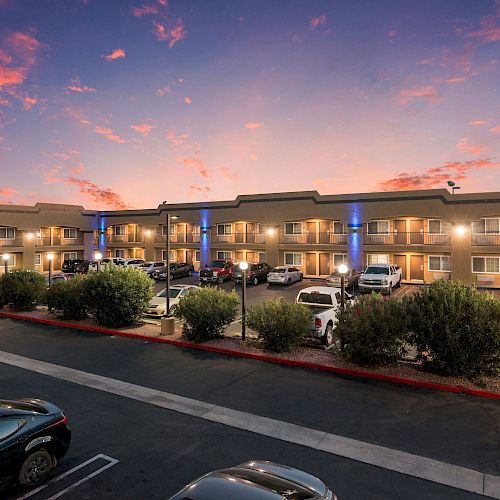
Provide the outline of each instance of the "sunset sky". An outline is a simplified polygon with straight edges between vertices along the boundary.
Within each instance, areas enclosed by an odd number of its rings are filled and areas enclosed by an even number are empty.
[[[161,201],[180,202],[232,199],[239,194],[309,190],[326,194],[445,187],[448,179],[455,180],[463,192],[500,191],[500,2],[485,0],[129,0],[0,0],[0,203],[32,204],[36,202],[79,203],[90,209],[156,207]]]

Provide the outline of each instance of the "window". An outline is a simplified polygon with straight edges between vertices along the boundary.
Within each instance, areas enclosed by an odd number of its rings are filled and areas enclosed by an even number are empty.
[[[500,234],[500,218],[484,218],[480,220],[472,222],[472,230],[474,234]]]
[[[194,258],[195,262],[200,262],[201,257],[201,253],[200,250],[196,250],[195,252],[195,256]]]
[[[334,234],[345,234],[344,228],[344,224],[339,221],[334,221],[333,226],[333,230]]]
[[[192,228],[192,234],[195,235],[199,236],[200,234],[200,226],[198,225],[193,225]]]
[[[369,266],[373,264],[389,264],[389,255],[387,254],[368,254],[367,257],[367,265]]]
[[[232,225],[230,224],[217,224],[217,235],[231,235],[232,233]]]
[[[17,432],[22,427],[26,424],[26,420],[22,419],[10,418],[4,418],[0,420],[0,441],[5,439],[11,436]]]
[[[439,219],[429,219],[428,222],[428,232],[431,234],[441,234],[441,220]]]
[[[63,260],[74,260],[78,259],[78,257],[77,252],[64,252],[63,255]]]
[[[478,257],[474,256],[472,259],[472,272],[479,273],[489,273],[500,274],[500,257]]]
[[[287,265],[298,266],[302,266],[303,264],[303,257],[302,253],[285,253],[284,256],[284,264]]]
[[[217,251],[217,259],[230,260],[232,259],[232,252],[230,251]]]
[[[118,225],[114,226],[114,235],[117,236],[122,236],[126,235],[126,226],[124,225]]]
[[[40,266],[41,264],[41,255],[40,253],[36,253],[34,258],[34,262],[35,266]]]
[[[126,250],[124,249],[115,249],[115,257],[121,258],[125,258],[126,256]]]
[[[333,257],[333,264],[334,268],[338,267],[338,266],[347,262],[347,255],[345,254],[334,254]]]
[[[15,237],[15,228],[13,227],[0,227],[0,239],[14,239]]]
[[[77,237],[77,232],[76,228],[63,228],[63,239],[76,239]]]
[[[434,271],[451,272],[451,257],[442,255],[436,256],[431,255],[428,259],[428,267],[429,271]]]
[[[258,252],[258,262],[265,262],[266,260],[266,252]]]
[[[175,235],[176,229],[176,224],[170,224],[170,236],[171,236]],[[162,236],[166,236],[167,230],[167,225],[165,224],[161,226]]]
[[[174,250],[170,250],[170,256],[169,260],[170,262],[174,262],[176,259],[176,251]],[[162,250],[162,259],[166,261],[167,259],[167,252],[166,250]]]
[[[302,234],[302,223],[300,222],[292,222],[290,223],[285,223],[285,234],[287,235]]]
[[[387,220],[379,220],[377,221],[372,221],[368,223],[368,234],[389,234],[389,221]]]

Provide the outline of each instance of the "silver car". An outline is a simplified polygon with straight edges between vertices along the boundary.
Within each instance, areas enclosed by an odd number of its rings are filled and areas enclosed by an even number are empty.
[[[303,275],[300,269],[294,267],[288,266],[277,266],[270,271],[267,276],[267,282],[271,284],[279,284],[288,285],[294,282],[300,281],[303,279]]]
[[[309,499],[336,500],[336,496],[323,481],[316,477],[297,469],[267,461],[250,461],[237,466],[211,472],[194,481],[170,498],[170,500],[220,500],[224,499],[267,500],[290,499]]]

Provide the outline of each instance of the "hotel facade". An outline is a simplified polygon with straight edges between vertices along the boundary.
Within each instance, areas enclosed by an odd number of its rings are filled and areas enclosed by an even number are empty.
[[[272,266],[285,264],[299,267],[307,277],[328,276],[341,262],[360,270],[373,263],[392,263],[402,267],[404,283],[429,283],[440,278],[456,279],[486,287],[500,287],[500,193],[451,194],[445,189],[427,190],[339,195],[320,195],[315,191],[238,196],[234,201],[166,204],[150,209],[103,211],[91,211],[75,205],[37,203],[33,206],[0,205],[0,254],[9,254],[8,267],[34,269],[44,272],[48,270],[48,253],[54,254],[53,269],[59,270],[64,259],[82,258],[92,260],[96,250],[107,256],[153,260],[166,260],[166,220],[170,216],[171,261],[191,262],[197,269],[208,261],[219,258],[266,262]]]

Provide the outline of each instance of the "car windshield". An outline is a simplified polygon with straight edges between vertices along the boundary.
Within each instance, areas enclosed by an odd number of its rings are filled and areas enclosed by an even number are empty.
[[[318,292],[311,292],[309,293],[305,292],[301,292],[298,299],[299,302],[319,304],[332,305],[332,299],[331,295],[327,294],[323,294]]]
[[[286,269],[284,268],[274,268],[270,271],[273,273],[285,273],[286,271]]]
[[[380,274],[387,275],[389,274],[389,270],[387,267],[383,267],[371,266],[366,269],[365,274]]]
[[[169,293],[170,298],[175,298],[180,294],[182,290],[178,289],[170,288],[170,295]],[[163,289],[155,296],[160,297],[166,297],[166,291],[167,290]]]
[[[207,267],[225,268],[225,262],[221,261],[210,261],[212,262],[208,262]]]
[[[139,266],[140,267],[146,268],[151,266],[151,263],[144,263]]]

